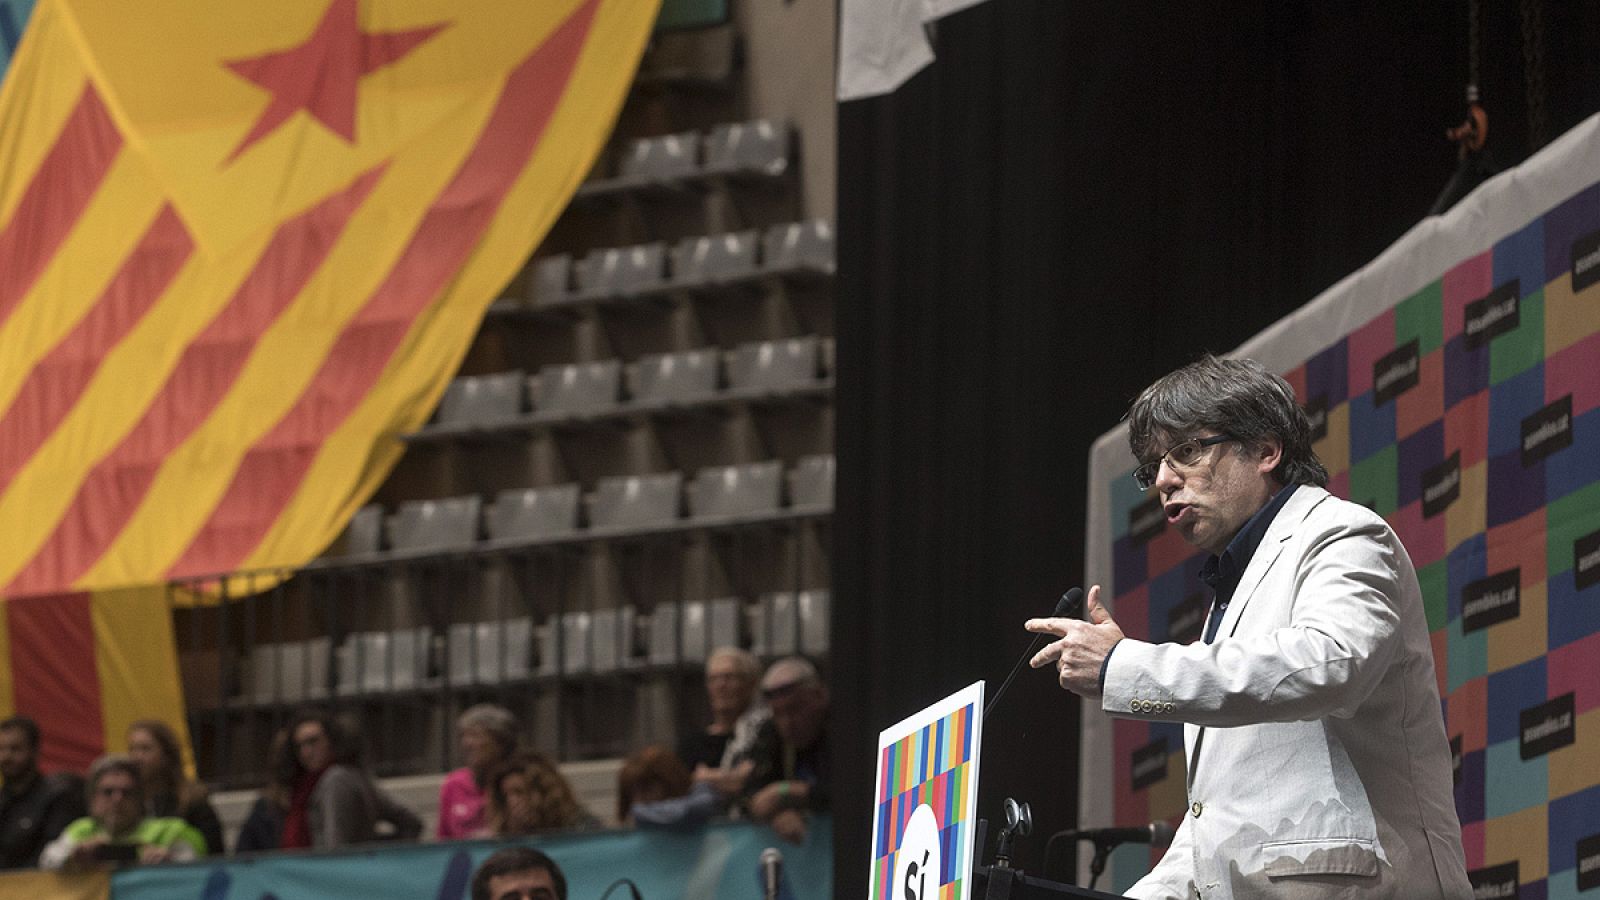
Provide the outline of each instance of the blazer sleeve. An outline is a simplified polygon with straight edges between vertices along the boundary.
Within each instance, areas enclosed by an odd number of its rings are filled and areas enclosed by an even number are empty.
[[[1109,715],[1186,722],[1202,726],[1219,727],[1352,716],[1383,678],[1400,642],[1401,603],[1418,602],[1419,592],[1402,585],[1403,551],[1393,533],[1375,515],[1326,526],[1303,538],[1293,536],[1283,553],[1295,553],[1299,559],[1278,560],[1248,600],[1241,616],[1274,615],[1287,604],[1289,622],[1282,627],[1185,645],[1123,640],[1108,663],[1102,707]],[[1292,571],[1276,569],[1289,561]]]

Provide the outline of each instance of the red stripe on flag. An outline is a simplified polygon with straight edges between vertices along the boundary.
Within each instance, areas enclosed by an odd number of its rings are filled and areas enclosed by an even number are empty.
[[[84,88],[82,95],[16,206],[11,218],[0,234],[0,324],[4,323],[55,253],[102,182],[122,144],[122,138],[92,83]]]
[[[43,546],[4,590],[9,594],[58,591],[69,586],[100,558],[133,514],[153,482],[164,458],[201,425],[232,387],[258,339],[302,290],[375,184],[383,166],[359,176],[348,188],[280,226],[254,268],[217,316],[187,345],[177,364],[135,427],[85,478],[68,509]]]
[[[89,593],[76,593],[11,599],[4,603],[9,635],[15,712],[31,717],[39,724],[42,736],[40,760],[44,769],[82,771],[104,751],[103,719]]]
[[[446,187],[425,214],[393,269],[341,334],[298,401],[273,430],[247,452],[226,493],[181,559],[171,569],[168,577],[191,577],[235,569],[259,544],[294,495],[326,437],[348,417],[373,386],[418,315],[429,306],[466,261],[534,152],[561,99],[593,19],[598,0],[589,0],[510,74],[479,140]]]
[[[32,370],[0,420],[0,433],[7,437],[0,445],[0,493],[78,401],[106,355],[153,306],[193,252],[194,243],[173,209],[169,205],[163,208],[90,311]]]

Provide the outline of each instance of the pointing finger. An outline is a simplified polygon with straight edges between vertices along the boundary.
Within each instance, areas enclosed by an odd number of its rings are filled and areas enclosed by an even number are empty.
[[[1027,631],[1045,634],[1062,635],[1066,634],[1066,619],[1058,618],[1034,618],[1026,621],[1024,626]]]

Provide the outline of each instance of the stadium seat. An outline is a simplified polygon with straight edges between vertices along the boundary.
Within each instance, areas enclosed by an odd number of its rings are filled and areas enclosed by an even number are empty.
[[[705,138],[703,171],[707,174],[726,175],[750,174],[772,177],[784,175],[789,170],[791,139],[788,125],[768,120],[747,121],[716,126]]]
[[[659,289],[666,285],[666,257],[665,244],[660,241],[635,246],[599,249],[589,253],[576,265],[578,296],[587,299],[600,299],[618,296],[625,296]]]
[[[557,254],[540,259],[535,263],[529,287],[531,302],[536,305],[558,304],[569,300],[573,291],[574,262],[571,254]]]
[[[689,486],[688,497],[690,516],[696,518],[763,515],[776,512],[780,508],[783,479],[782,461],[772,461],[729,466],[708,467],[700,470]]]
[[[719,352],[711,348],[677,353],[645,355],[629,368],[629,387],[634,400],[641,403],[694,402],[706,399],[717,392]]]
[[[540,664],[541,674],[552,675],[556,673],[558,663],[563,674],[577,674],[614,671],[632,662],[634,611],[631,606],[618,609],[565,613],[560,616],[558,628],[541,630],[542,654]],[[558,660],[556,640],[560,641],[560,655]]]
[[[444,549],[471,545],[478,540],[482,499],[475,494],[436,500],[412,501],[402,504],[398,512],[388,518],[387,527],[390,548],[396,551],[415,551]]]
[[[835,457],[831,453],[802,457],[789,475],[791,505],[797,509],[829,509],[833,506],[835,475]]]
[[[782,340],[742,344],[732,352],[728,360],[729,385],[736,390],[780,390],[811,385],[817,380],[818,355],[818,340],[815,336]]]
[[[664,181],[694,176],[700,169],[701,134],[690,131],[682,133],[633,141],[624,150],[618,165],[619,174],[623,179],[642,181]]]
[[[759,656],[787,655],[797,653],[824,655],[828,648],[830,593],[825,588],[797,592],[782,591],[763,594],[754,605],[747,610],[752,637],[752,651]]]
[[[449,676],[451,684],[495,684],[504,681],[526,678],[530,673],[529,661],[532,645],[532,623],[529,617],[517,617],[501,621],[452,624],[449,629]]]
[[[439,408],[438,420],[441,425],[490,425],[522,415],[525,374],[520,369],[488,375],[459,377],[453,380],[446,390]]]
[[[671,258],[674,283],[686,286],[706,285],[749,277],[757,272],[757,254],[760,241],[756,230],[745,231],[687,238],[679,242],[671,251]]]
[[[378,553],[382,547],[384,515],[383,507],[378,504],[370,504],[358,509],[346,527],[344,543],[344,554],[351,555]]]
[[[257,703],[290,703],[325,697],[327,693],[331,648],[331,640],[325,636],[311,640],[257,645],[250,650],[250,698]]]
[[[363,693],[407,690],[419,686],[426,678],[430,633],[426,627],[385,632],[363,632],[351,634],[337,652],[340,693]]]
[[[593,528],[646,528],[672,524],[678,519],[682,489],[682,474],[677,471],[652,475],[632,476],[608,476],[599,480],[596,489],[589,497],[589,520]]]
[[[774,226],[767,231],[763,240],[763,267],[778,272],[808,272],[832,274],[835,270],[835,237],[832,225],[828,221],[820,219]]]
[[[574,483],[538,488],[509,489],[499,492],[486,517],[488,535],[491,540],[526,540],[570,535],[578,529],[580,485]]]
[[[722,598],[705,603],[699,602],[658,604],[651,614],[649,634],[649,658],[652,663],[665,665],[680,662],[703,662],[711,650],[725,646],[738,646],[740,603],[737,598]]]
[[[611,409],[620,401],[622,364],[617,359],[598,362],[544,366],[537,377],[529,380],[529,389],[535,413],[591,414]]]

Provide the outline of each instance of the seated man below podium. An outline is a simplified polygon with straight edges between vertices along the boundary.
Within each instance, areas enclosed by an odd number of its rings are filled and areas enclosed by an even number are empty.
[[[198,831],[179,818],[146,817],[141,769],[126,755],[114,754],[102,757],[92,765],[87,778],[89,816],[74,821],[41,853],[40,867],[49,870],[80,871],[132,863],[188,862],[206,854],[205,840]]]
[[[1091,587],[1087,605],[1090,620],[1034,619],[1025,627],[1061,637],[1033,658],[1033,666],[1055,665],[1062,688],[1100,701],[1108,715],[1185,723],[1189,807],[1163,860],[1127,893],[1137,898],[1471,898],[1453,795],[1451,757],[1443,722],[1421,590],[1408,554],[1383,517],[1324,491],[1328,475],[1312,449],[1308,420],[1287,383],[1254,362],[1207,357],[1164,377],[1142,393],[1128,414],[1131,449],[1140,463],[1133,475],[1142,490],[1155,490],[1169,523],[1187,542],[1211,553],[1200,574],[1214,596],[1201,639],[1185,646],[1126,639]]]

